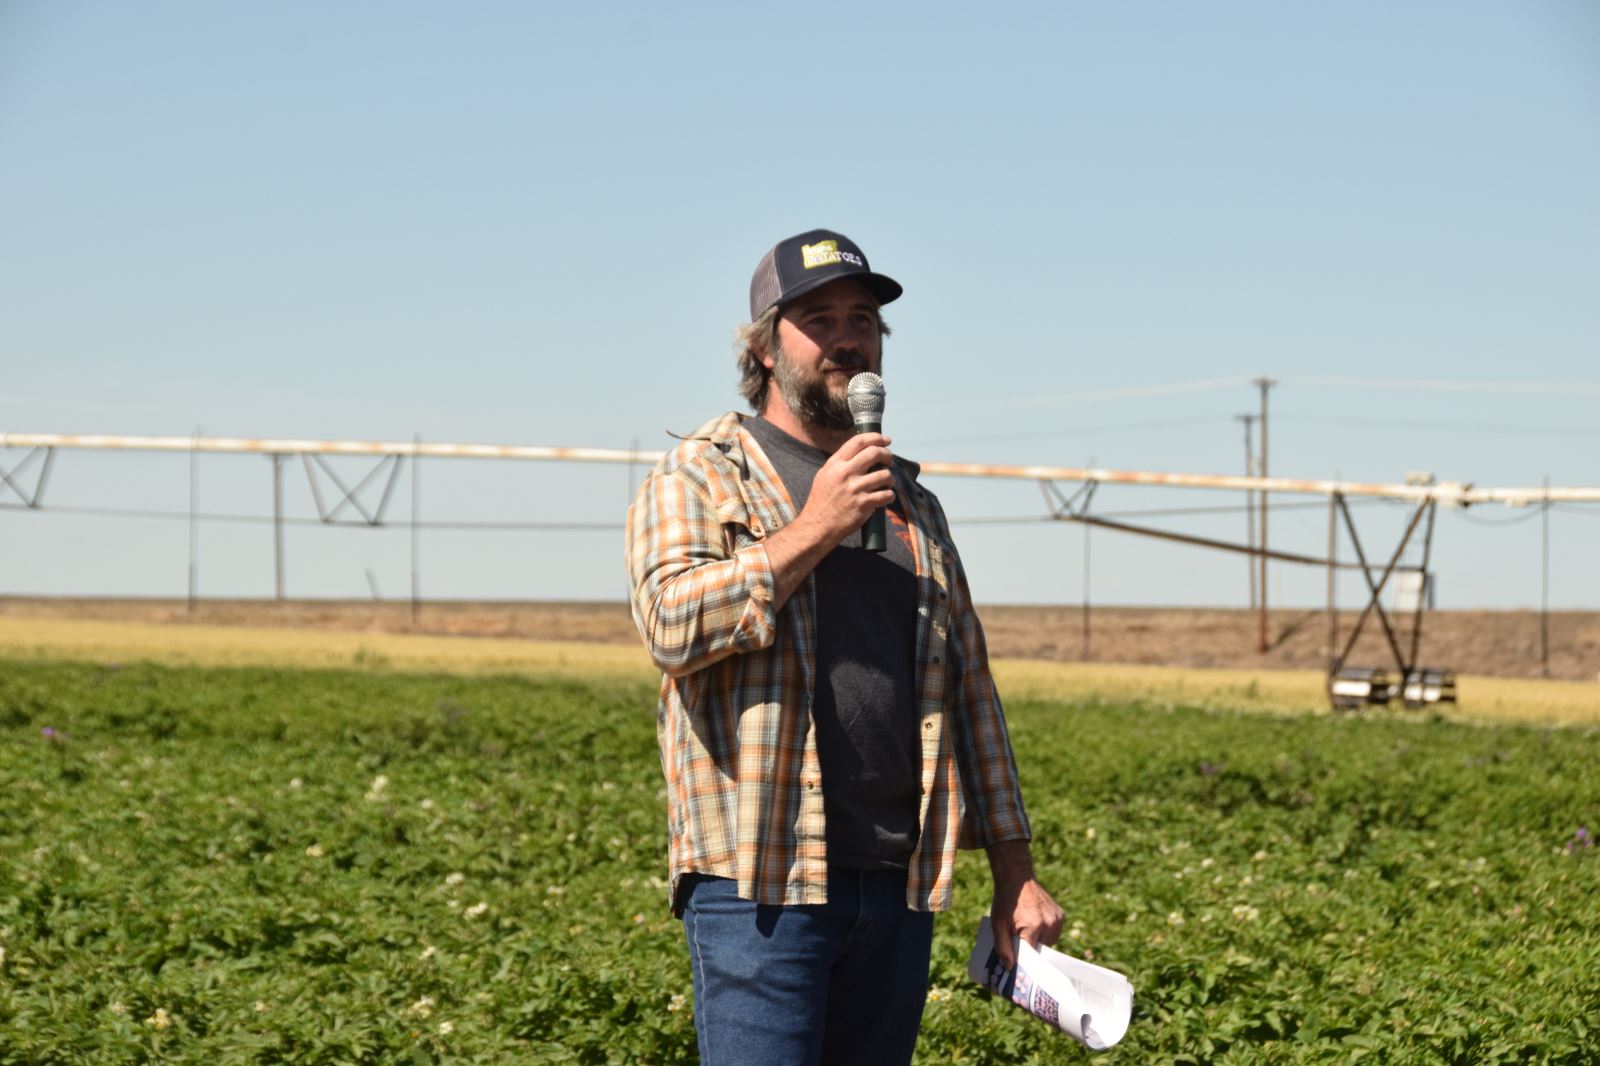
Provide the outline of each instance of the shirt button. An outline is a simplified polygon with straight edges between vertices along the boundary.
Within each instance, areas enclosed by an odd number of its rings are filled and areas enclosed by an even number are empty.
[[[941,663],[941,657],[937,656],[933,656],[931,662],[936,665]]]
[[[933,727],[933,722],[929,719],[924,726],[925,730],[931,730]]]

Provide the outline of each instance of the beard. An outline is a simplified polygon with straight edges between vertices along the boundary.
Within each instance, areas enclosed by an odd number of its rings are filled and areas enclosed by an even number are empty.
[[[867,361],[861,352],[845,352],[825,361],[820,369],[813,372],[789,359],[780,347],[775,351],[774,376],[781,395],[792,414],[804,424],[820,429],[835,431],[845,431],[854,429],[854,418],[848,406],[846,388],[840,387],[837,392],[831,390],[826,376],[828,370],[839,366],[867,368]]]

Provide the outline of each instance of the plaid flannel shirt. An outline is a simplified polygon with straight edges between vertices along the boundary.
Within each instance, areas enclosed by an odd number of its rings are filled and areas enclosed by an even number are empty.
[[[629,512],[626,542],[633,615],[654,662],[663,670],[657,726],[668,796],[671,899],[676,908],[682,875],[697,872],[736,879],[740,896],[766,904],[825,903],[827,862],[821,773],[811,712],[816,663],[814,576],[809,576],[779,611],[774,606],[774,577],[762,539],[796,518],[794,507],[772,465],[735,413],[728,413],[683,439],[645,479]],[[895,492],[912,533],[917,582],[916,707],[921,745],[920,835],[908,865],[907,907],[942,911],[949,906],[957,850],[1030,837],[1004,717],[988,667],[986,645],[941,506],[916,480],[917,465],[897,458],[893,465]]]

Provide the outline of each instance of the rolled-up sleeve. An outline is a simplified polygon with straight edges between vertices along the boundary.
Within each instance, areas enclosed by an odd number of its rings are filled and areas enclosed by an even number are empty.
[[[633,616],[654,663],[669,676],[685,676],[729,656],[770,646],[775,638],[774,578],[766,550],[758,539],[736,545],[704,487],[680,469],[653,473],[644,483],[629,511],[626,553],[631,585]]]

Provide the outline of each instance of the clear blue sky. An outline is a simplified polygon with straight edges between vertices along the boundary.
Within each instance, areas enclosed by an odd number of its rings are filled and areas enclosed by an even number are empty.
[[[654,448],[737,402],[728,333],[745,314],[749,271],[775,239],[818,225],[844,230],[908,290],[891,312],[888,424],[900,453],[913,457],[1239,473],[1253,375],[1274,375],[1271,470],[1290,476],[1397,480],[1413,469],[1482,484],[1600,484],[1600,7],[1589,0],[1279,3],[693,5],[0,1],[0,430],[452,440]],[[187,543],[183,522],[0,510],[0,592],[183,594]],[[621,594],[620,533],[429,533],[424,540],[424,593],[437,597],[614,598]],[[424,472],[426,518],[620,521],[630,474],[621,468],[436,463]],[[1529,606],[1539,602],[1539,520],[1491,510],[1440,519],[1440,606]],[[1095,532],[1093,596],[1101,602],[1240,604],[1246,596],[1243,560]],[[957,531],[980,600],[1074,602],[1082,595],[1078,527],[969,525]],[[295,528],[290,532],[290,595],[365,596],[370,567],[387,596],[406,592],[406,533]],[[189,500],[184,457],[58,455],[46,503],[183,509]],[[270,535],[262,526],[207,524],[201,540],[202,594],[270,595]],[[1600,508],[1552,516],[1552,603],[1593,609],[1600,601]],[[262,459],[215,457],[201,463],[205,510],[266,513],[269,475]],[[1039,514],[1036,486],[935,483],[955,517]],[[1229,504],[1230,495],[1103,489],[1097,510]],[[1314,508],[1274,518],[1283,547],[1320,551],[1326,517]],[[1315,604],[1324,577],[1282,567],[1274,598]],[[1388,552],[1400,514],[1381,505],[1363,510],[1372,552]],[[1209,535],[1241,537],[1242,515],[1160,520]],[[291,470],[290,510],[313,513],[303,473]]]

